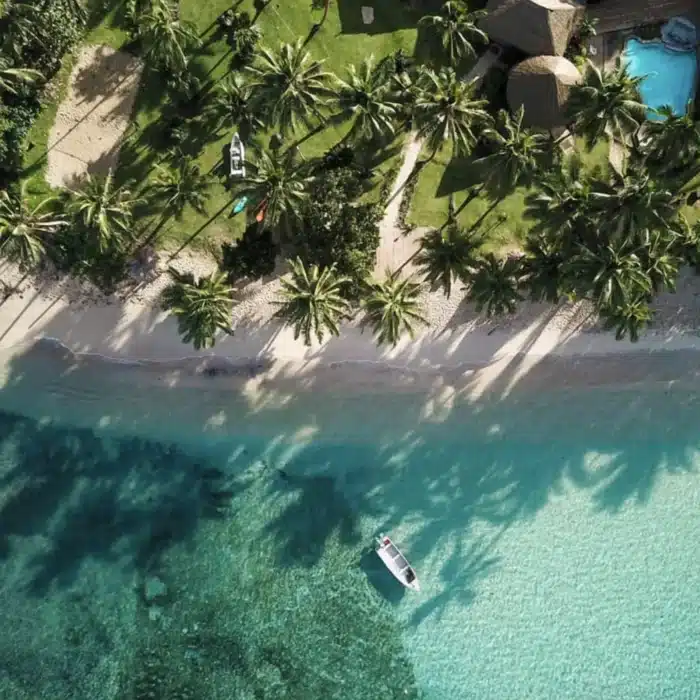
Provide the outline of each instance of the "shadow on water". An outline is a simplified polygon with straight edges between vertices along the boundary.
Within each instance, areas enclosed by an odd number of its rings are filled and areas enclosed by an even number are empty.
[[[342,492],[336,489],[335,479],[327,476],[304,476],[281,470],[277,473],[280,485],[293,493],[292,499],[281,515],[268,524],[268,531],[273,534],[280,547],[278,562],[284,566],[299,564],[308,567],[316,566],[324,551],[326,542],[336,534],[342,545],[356,545],[362,540],[357,524],[358,511],[353,509]]]
[[[393,605],[397,605],[405,598],[406,590],[403,586],[398,584],[396,580],[378,557],[373,548],[363,552],[360,558],[360,568],[365,574],[370,585],[387,601]]]
[[[30,562],[31,577],[24,583],[33,594],[42,596],[53,586],[71,586],[86,559],[100,559],[134,567],[144,572],[157,567],[160,555],[170,546],[187,540],[195,530],[200,519],[221,517],[231,500],[245,487],[229,478],[203,471],[196,460],[173,446],[157,444],[138,439],[106,440],[86,430],[68,432],[57,428],[39,426],[25,419],[2,414],[0,424],[1,463],[12,467],[0,471],[0,535],[5,543],[18,536],[46,538],[47,545],[36,549]]]

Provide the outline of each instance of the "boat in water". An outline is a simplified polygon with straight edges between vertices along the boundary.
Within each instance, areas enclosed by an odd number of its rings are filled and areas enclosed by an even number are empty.
[[[416,574],[414,570],[400,551],[388,536],[381,534],[376,540],[376,546],[375,551],[394,577],[402,583],[405,587],[415,591],[420,591],[420,585]]]

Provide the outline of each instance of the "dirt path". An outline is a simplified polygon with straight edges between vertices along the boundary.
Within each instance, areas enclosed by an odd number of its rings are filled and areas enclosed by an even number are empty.
[[[376,272],[382,275],[387,268],[394,270],[410,257],[416,250],[421,231],[417,230],[412,231],[409,235],[404,233],[399,226],[399,210],[407,182],[415,166],[421,151],[422,141],[418,139],[415,133],[411,133],[403,152],[403,161],[396,178],[384,216],[379,226],[381,239],[377,254]]]

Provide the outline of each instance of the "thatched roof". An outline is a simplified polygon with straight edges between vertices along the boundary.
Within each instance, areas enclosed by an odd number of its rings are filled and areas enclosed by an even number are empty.
[[[566,124],[565,112],[571,86],[581,81],[581,75],[573,64],[565,58],[557,56],[538,56],[521,62],[511,70],[507,85],[507,99],[512,110],[516,111],[522,106],[524,110],[524,124],[538,128],[551,129]]]
[[[513,46],[531,55],[563,55],[574,30],[584,15],[584,5],[573,0],[489,0],[487,7],[488,16],[482,21],[481,27],[494,42]]]

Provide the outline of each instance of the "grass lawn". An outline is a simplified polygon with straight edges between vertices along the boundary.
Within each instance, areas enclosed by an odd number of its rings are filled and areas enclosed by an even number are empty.
[[[321,30],[306,45],[314,59],[325,60],[324,69],[342,76],[350,64],[357,63],[372,54],[378,59],[400,48],[412,55],[416,42],[418,16],[399,0],[384,0],[375,10],[375,22],[368,27],[362,24],[359,5],[352,0],[337,0],[331,4],[327,20]],[[154,138],[162,119],[166,87],[161,76],[145,71],[135,105],[133,119],[138,132],[131,143],[122,148],[118,177],[121,182],[128,182],[132,190],[140,191],[155,174],[154,166],[163,158]],[[191,239],[191,245],[202,248],[217,247],[221,241],[234,238],[241,234],[245,226],[243,215],[230,219],[226,217],[233,200],[222,179],[218,178],[211,190],[206,216],[187,209],[181,221],[170,221],[161,231],[161,243],[172,249]],[[191,71],[200,77],[217,82],[224,78],[229,70],[230,47],[216,35],[216,18],[231,5],[231,0],[179,0],[183,18],[194,23],[203,42],[190,63]],[[313,24],[321,18],[322,10],[311,10],[310,0],[273,0],[258,16],[257,23],[262,32],[261,45],[276,49],[280,44],[306,38]],[[33,189],[36,193],[50,191],[41,174],[44,169],[48,135],[54,120],[57,105],[63,95],[72,62],[69,56],[56,82],[59,88],[56,100],[49,102],[32,130],[31,139],[36,145],[27,158],[27,173],[35,178]],[[100,22],[88,30],[85,43],[105,44],[118,49],[127,45],[128,36],[120,25],[123,2],[116,1],[105,10]],[[194,129],[193,154],[204,173],[212,171],[222,164],[222,150],[230,139],[232,132],[215,133]],[[323,131],[304,143],[302,150],[304,157],[320,155],[341,139],[348,127],[342,126]],[[367,154],[379,173],[376,182],[378,187],[385,175],[397,169],[401,142],[379,154]],[[138,212],[137,231],[148,231],[160,215],[155,208],[147,204]],[[236,8],[256,15],[253,0],[242,0]],[[268,134],[262,134],[259,140],[266,144]]]
[[[416,185],[407,222],[413,226],[440,227],[448,217],[450,195],[454,196],[454,204],[457,209],[467,197],[466,189],[480,184],[485,180],[479,169],[470,159],[453,159],[447,148],[422,169]],[[490,230],[484,250],[501,251],[520,247],[531,225],[530,221],[524,217],[526,188],[519,188],[501,200],[483,223],[484,227]],[[600,167],[607,172],[607,142],[598,143],[591,151],[587,151],[580,140],[575,145],[583,159],[584,169],[590,171]],[[487,210],[493,202],[485,192],[465,207],[459,215],[458,219],[461,226],[467,228],[474,224]],[[496,225],[499,216],[505,217],[501,224]]]

